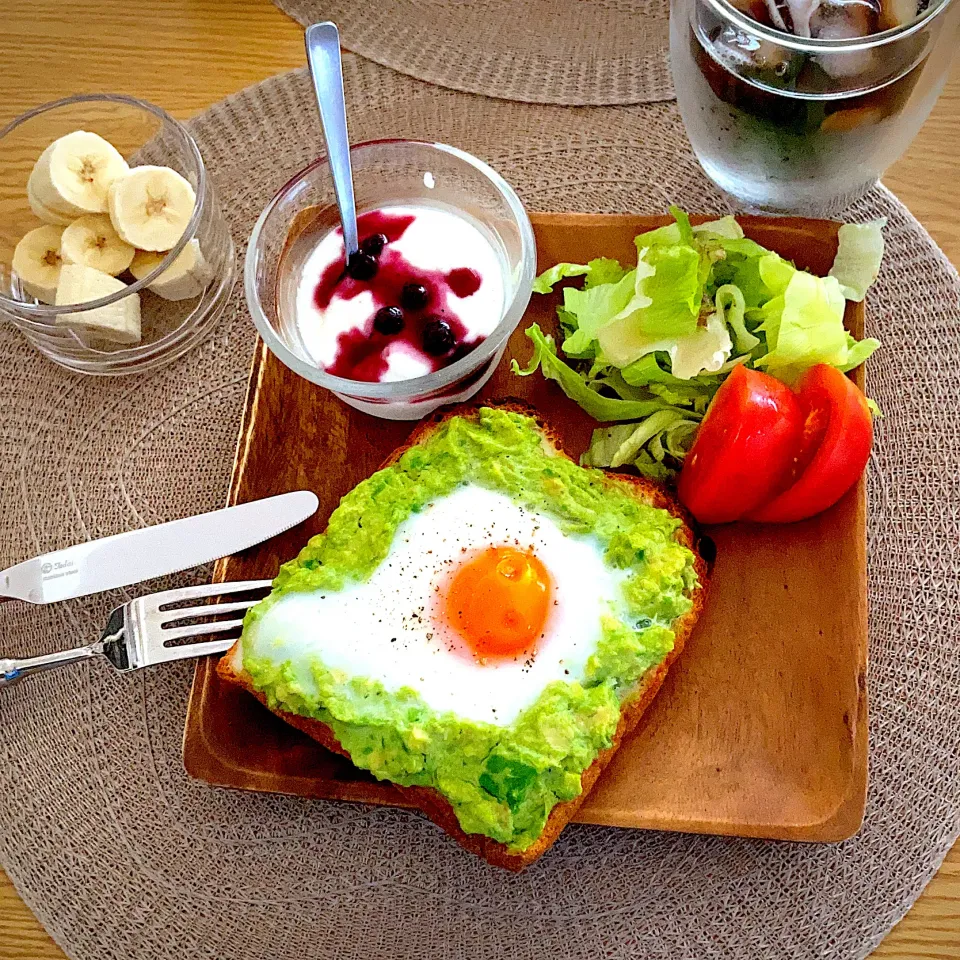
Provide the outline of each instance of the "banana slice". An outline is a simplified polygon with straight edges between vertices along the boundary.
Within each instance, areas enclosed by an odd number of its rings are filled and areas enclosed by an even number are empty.
[[[198,239],[192,238],[168,268],[156,279],[148,285],[148,289],[162,298],[173,301],[189,299],[201,295],[212,278],[214,272],[203,256]],[[138,280],[144,278],[160,264],[166,254],[139,250],[136,254],[130,267],[131,274]]]
[[[64,231],[62,226],[46,225],[30,231],[20,240],[15,249],[12,260],[12,268],[19,278],[24,291],[44,303],[54,304],[61,270],[61,238]]]
[[[60,253],[64,263],[83,264],[115,277],[130,267],[136,253],[135,248],[125,243],[116,232],[109,217],[105,214],[91,214],[78,218],[63,230]]]
[[[37,200],[32,173],[27,186],[27,199],[33,213],[42,221],[46,223],[64,226],[72,222],[75,217],[71,214],[66,214],[53,210]]]
[[[124,344],[136,344],[141,338],[140,295],[134,294],[123,298],[112,304],[92,310],[57,315],[56,325],[66,326],[89,335],[93,338]],[[56,292],[56,305],[83,304],[125,289],[127,285],[106,273],[82,264],[63,264]]]
[[[141,166],[132,170],[128,176],[114,183],[110,191],[108,201],[110,217],[117,232],[124,241],[144,251],[165,251],[174,247],[183,234],[193,213],[196,199],[194,188],[181,174],[167,167]]]
[[[86,213],[102,213],[107,211],[108,191],[112,184],[129,173],[129,167],[121,154],[108,142],[97,134],[84,131],[76,131],[60,138],[48,146],[36,163],[29,178],[28,189],[40,206],[59,216],[71,215],[75,218]]]

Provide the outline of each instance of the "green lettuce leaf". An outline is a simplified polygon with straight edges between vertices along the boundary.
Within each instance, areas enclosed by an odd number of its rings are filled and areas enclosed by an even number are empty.
[[[887,222],[885,217],[865,224],[845,224],[840,227],[838,250],[829,274],[837,279],[846,298],[860,303],[865,298],[867,290],[878,277],[884,250],[883,229]]]
[[[657,244],[674,244],[684,242],[691,243],[696,235],[707,235],[713,239],[738,240],[744,237],[743,231],[735,217],[728,215],[718,220],[705,222],[691,227],[688,215],[679,207],[671,206],[670,211],[676,222],[639,235],[634,239],[638,250]]]
[[[581,464],[587,466],[617,468],[632,463],[641,473],[656,479],[664,479],[675,473],[675,467],[667,463],[668,459],[679,465],[692,444],[700,418],[677,410],[661,410],[637,424],[622,424],[594,430],[589,448],[581,457]]]
[[[743,294],[746,309],[757,309],[772,297],[782,293],[795,269],[791,264],[752,241],[745,239],[723,242],[720,247],[723,257],[714,263],[711,280],[711,284],[716,288],[726,285],[736,286]]]
[[[802,271],[794,271],[782,297],[782,309],[778,315],[771,313],[762,324],[769,352],[756,360],[756,364],[786,382],[793,382],[805,369],[822,362],[840,366],[845,363],[849,352],[847,331],[843,327],[845,300],[838,281],[833,277],[820,278]]]
[[[620,370],[608,366],[592,380],[588,384],[591,388],[599,391],[606,388],[621,399],[632,400],[654,400],[656,396],[647,385],[634,386],[625,381]]]
[[[690,335],[678,338],[675,345],[670,348],[672,374],[682,380],[689,380],[703,373],[718,372],[730,356],[733,346],[729,331],[722,317],[718,313],[709,315],[705,326],[700,326]]]
[[[644,355],[662,347],[658,346],[663,340],[674,340],[695,332],[703,293],[700,277],[700,255],[692,246],[682,245],[647,247],[639,258],[635,298],[607,323],[598,328],[597,339],[603,356],[616,366],[623,367]],[[652,272],[642,271],[640,264],[652,268]]]
[[[673,338],[658,340],[643,340],[639,338],[631,342],[644,350],[645,354],[622,369],[627,382],[637,385],[648,382],[649,378],[665,383],[682,384],[704,373],[715,373],[721,371],[731,354],[733,345],[725,321],[721,315],[714,313],[708,317],[704,326],[695,326],[691,332]],[[655,360],[645,360],[657,353],[665,354],[669,357],[671,368],[668,381],[662,377],[663,372]],[[601,331],[599,340],[604,356],[616,362],[616,357],[611,358],[605,342],[608,327]]]
[[[565,287],[563,308],[566,314],[575,318],[577,327],[563,342],[563,351],[569,355],[581,355],[591,346],[601,328],[637,299],[636,288],[637,270],[625,274],[617,283],[609,282],[582,289]]]
[[[697,225],[692,228],[694,234],[705,234],[715,238],[720,238],[728,240],[739,240],[744,238],[743,230],[735,217],[728,215],[718,220],[710,221]]]
[[[594,432],[590,447],[581,459],[581,464],[594,466],[616,468],[635,460],[646,443],[658,434],[685,418],[676,410],[660,410],[649,416],[639,424],[625,424]]]
[[[565,394],[581,406],[590,416],[601,422],[641,419],[667,406],[662,400],[639,401],[616,399],[601,395],[588,386],[583,376],[575,371],[556,355],[556,347],[552,339],[544,334],[538,325],[534,324],[524,332],[534,346],[534,352],[526,368],[521,368],[515,359],[510,362],[514,373],[523,376],[532,375],[539,367],[545,377],[558,383]]]
[[[658,354],[650,353],[627,366],[621,370],[622,378],[629,384],[639,386],[656,382],[668,384],[683,384],[684,382],[675,377],[661,366],[658,360]]]
[[[829,277],[816,277],[747,237],[733,216],[693,226],[685,212],[671,206],[674,222],[636,236],[637,266],[628,269],[611,258],[597,258],[586,264],[559,263],[539,276],[534,290],[547,293],[564,278],[583,277],[582,283],[565,286],[559,313],[563,360],[554,341],[534,325],[527,332],[535,351],[527,368],[512,364],[516,374],[528,375],[539,369],[594,418],[614,427],[596,434],[589,460],[602,465],[631,463],[646,476],[667,477],[678,468],[704,411],[726,376],[739,364],[762,368],[790,384],[811,365],[824,361],[846,372],[861,363],[879,346],[875,339],[855,340],[842,326],[846,298],[860,298],[876,276],[882,249],[882,222],[841,228],[837,258]]]
[[[674,205],[670,205],[669,211],[674,218],[680,235],[681,242],[691,246],[694,244],[694,236],[693,231],[689,217],[686,212]]]
[[[681,231],[678,223],[674,222],[638,235],[634,238],[634,243],[639,253],[648,248],[655,246],[672,246],[683,242]]]
[[[760,339],[748,331],[745,324],[745,315],[746,305],[743,293],[735,285],[727,284],[718,289],[715,296],[715,304],[716,312],[723,321],[730,326],[734,334],[734,340],[738,353],[749,353],[761,343]]]
[[[542,273],[534,280],[532,288],[534,293],[548,294],[555,285],[563,279],[581,276],[586,276],[586,286],[618,282],[627,271],[616,260],[609,258],[597,258],[585,264],[561,263],[555,265]]]
[[[848,354],[845,361],[837,366],[843,372],[848,372],[861,365],[881,345],[877,339],[867,338],[857,342],[848,332],[847,337]]]
[[[778,296],[785,293],[794,276],[798,272],[795,266],[774,253],[767,253],[758,260],[758,270],[760,279],[767,292],[767,299]]]

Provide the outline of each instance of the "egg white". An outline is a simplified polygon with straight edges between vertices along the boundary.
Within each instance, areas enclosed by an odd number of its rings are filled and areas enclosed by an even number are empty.
[[[244,653],[292,664],[305,691],[317,695],[309,664],[318,658],[327,668],[378,681],[391,693],[405,687],[412,688],[435,713],[451,712],[466,719],[508,726],[552,681],[582,679],[586,662],[599,641],[601,614],[619,611],[623,574],[606,566],[596,538],[566,536],[550,517],[524,509],[503,494],[467,484],[406,520],[397,530],[389,556],[365,583],[351,585],[339,592],[290,593],[280,598],[244,635]],[[464,559],[489,546],[503,545],[532,550],[547,568],[552,580],[552,602],[544,636],[532,657],[478,662],[465,651],[453,628],[438,615],[440,591]]]

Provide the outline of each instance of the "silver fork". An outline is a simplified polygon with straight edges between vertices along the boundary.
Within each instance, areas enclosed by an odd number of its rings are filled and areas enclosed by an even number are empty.
[[[0,688],[11,685],[29,675],[101,656],[105,657],[118,671],[125,672],[160,663],[225,652],[235,641],[243,619],[215,620],[211,618],[235,612],[245,611],[265,596],[272,583],[268,579],[204,585],[171,590],[135,599],[113,610],[100,640],[89,645],[57,653],[25,659],[0,659]],[[202,605],[192,605],[194,601],[240,593],[257,594],[252,598]],[[230,636],[207,639],[202,638],[225,633]]]

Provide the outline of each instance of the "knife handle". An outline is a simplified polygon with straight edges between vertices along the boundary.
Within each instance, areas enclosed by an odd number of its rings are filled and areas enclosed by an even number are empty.
[[[99,642],[92,645],[27,659],[0,659],[0,689],[10,686],[27,676],[57,668],[69,664],[87,660],[100,655],[102,646]]]

